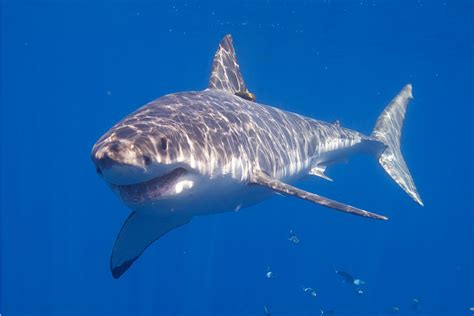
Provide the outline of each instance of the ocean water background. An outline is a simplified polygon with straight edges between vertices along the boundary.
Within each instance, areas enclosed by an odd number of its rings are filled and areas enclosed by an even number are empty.
[[[273,315],[319,315],[320,308],[337,310],[335,315],[388,315],[392,306],[400,306],[400,315],[470,315],[468,308],[474,306],[473,149],[473,77],[474,1],[214,1],[161,1],[1,0],[0,206],[1,216],[1,315],[264,315],[263,308],[266,304]],[[343,214],[293,198],[277,196],[258,205],[238,212],[197,218],[154,243],[122,278],[114,281],[109,270],[109,256],[115,237],[129,211],[96,174],[89,157],[92,144],[115,122],[142,105],[162,95],[180,91],[206,88],[212,57],[221,37],[231,32],[247,86],[261,102],[329,122],[339,119],[342,125],[369,134],[383,108],[406,83],[412,83],[415,97],[408,109],[402,140],[403,152],[426,206],[422,209],[397,187],[371,157],[357,156],[347,164],[333,166],[328,172],[334,183],[308,177],[300,186],[316,193],[389,216],[391,221],[380,222]],[[359,296],[335,274],[334,269],[346,270],[366,282],[364,295]],[[290,228],[300,237],[298,246],[287,240]],[[409,308],[413,297],[422,301],[418,314]],[[317,289],[316,299],[303,292],[302,286]],[[268,266],[276,277],[269,279],[264,275]]]

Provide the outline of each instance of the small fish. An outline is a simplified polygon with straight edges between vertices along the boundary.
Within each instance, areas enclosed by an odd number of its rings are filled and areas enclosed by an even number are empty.
[[[356,292],[358,295],[363,295],[364,293],[363,289],[359,288],[358,289],[357,287]]]
[[[357,286],[364,285],[365,283],[363,280],[359,279],[354,279],[353,284]]]
[[[349,284],[354,285],[357,287],[356,291],[360,294],[363,294],[363,292],[360,287],[363,285],[365,285],[365,281],[362,280],[358,278],[354,278],[351,274],[348,273],[343,271],[335,270],[338,275],[342,278],[344,282]],[[360,293],[359,293],[359,289],[362,292]]]
[[[355,278],[351,275],[348,273],[343,271],[335,270],[336,274],[337,274],[342,278],[345,283],[354,284]]]
[[[270,268],[271,267],[267,267],[266,273],[266,277],[270,279],[270,278],[274,278],[274,275]]]
[[[320,315],[323,316],[334,316],[335,314],[335,310],[326,310],[320,309]]]
[[[398,306],[395,306],[391,307],[390,311],[393,313],[398,313],[400,312],[400,308]]]
[[[309,287],[302,287],[303,291],[312,297],[316,297],[317,296],[317,292],[313,289]]]
[[[271,314],[268,307],[266,306],[268,305],[264,305],[264,315],[267,316],[271,316]]]
[[[296,234],[291,230],[290,231],[288,239],[289,240],[295,244],[298,244],[300,241]]]

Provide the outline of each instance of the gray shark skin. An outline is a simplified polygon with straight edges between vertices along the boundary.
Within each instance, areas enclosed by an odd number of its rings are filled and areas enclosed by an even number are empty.
[[[125,222],[114,245],[110,262],[113,278],[119,278],[150,244],[169,231],[187,223],[195,216],[237,210],[261,202],[276,193],[298,197],[331,208],[356,215],[383,220],[388,218],[299,189],[291,185],[308,174],[330,180],[324,173],[327,167],[357,153],[367,153],[373,155],[392,178],[418,203],[422,203],[400,150],[400,135],[407,105],[412,96],[411,85],[405,86],[386,108],[378,120],[374,131],[370,136],[342,127],[338,123],[327,123],[258,103],[254,95],[248,91],[238,65],[231,36],[227,34],[221,42],[215,55],[208,89],[170,94],[152,101],[126,117],[101,137],[93,147],[92,158],[98,173],[133,212]]]

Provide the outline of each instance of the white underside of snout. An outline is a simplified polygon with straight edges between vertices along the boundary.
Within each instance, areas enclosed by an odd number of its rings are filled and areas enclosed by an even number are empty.
[[[154,177],[143,167],[128,165],[114,165],[108,168],[101,169],[101,174],[105,181],[111,184],[118,185],[128,185],[143,182],[148,180]]]

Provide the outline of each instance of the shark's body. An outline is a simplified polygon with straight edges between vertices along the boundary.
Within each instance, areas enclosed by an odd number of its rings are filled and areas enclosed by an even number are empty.
[[[230,36],[225,36],[215,56],[209,88],[203,91],[177,93],[168,95],[151,102],[128,116],[112,128],[94,145],[92,156],[99,172],[130,208],[134,210],[118,236],[111,259],[111,266],[114,277],[119,277],[150,244],[169,230],[187,223],[193,216],[235,210],[257,203],[271,196],[275,192],[291,195],[346,212],[378,219],[387,218],[295,188],[291,185],[309,173],[328,179],[323,172],[328,166],[359,152],[369,153],[377,157],[384,168],[401,187],[421,205],[421,201],[401,155],[399,139],[406,106],[411,96],[411,86],[407,85],[386,109],[379,119],[372,135],[368,136],[342,127],[337,123],[326,123],[255,102],[255,98],[247,89],[241,76]]]

